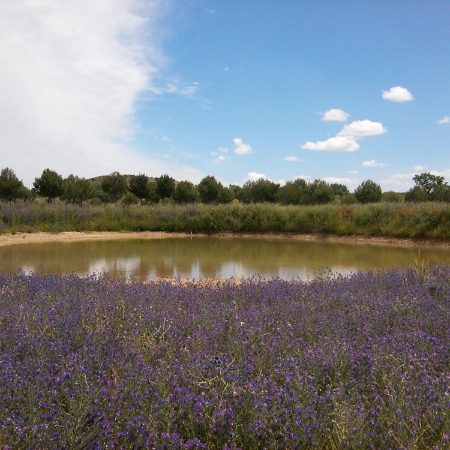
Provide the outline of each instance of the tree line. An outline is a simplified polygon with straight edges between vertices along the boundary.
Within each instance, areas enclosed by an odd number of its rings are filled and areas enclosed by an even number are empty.
[[[82,205],[88,200],[91,204],[114,203],[120,202],[125,205],[136,204],[154,204],[160,202],[173,202],[179,204],[199,203],[210,204],[224,204],[237,200],[243,203],[279,203],[285,205],[307,205],[328,204],[338,199],[341,204],[388,202],[403,202],[450,201],[450,187],[443,177],[426,173],[413,176],[415,186],[404,194],[388,191],[383,193],[380,185],[371,180],[364,181],[351,193],[345,185],[337,183],[327,183],[320,179],[308,182],[302,178],[287,182],[283,187],[278,183],[263,178],[253,181],[248,181],[241,186],[237,185],[224,186],[213,176],[205,176],[197,186],[187,180],[178,182],[167,174],[152,179],[145,174],[125,175],[115,172],[105,176],[89,180],[72,174],[65,178],[48,168],[43,171],[40,177],[35,178],[32,189],[27,189],[8,166],[0,171],[0,200],[9,202],[33,200],[38,196],[46,198],[50,204],[58,199],[64,202]]]

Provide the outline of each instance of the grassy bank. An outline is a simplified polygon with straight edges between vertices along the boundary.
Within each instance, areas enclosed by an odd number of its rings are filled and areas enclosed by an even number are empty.
[[[418,266],[404,273],[393,269],[382,273],[318,279],[311,283],[247,280],[239,284],[197,285],[161,281],[148,284],[135,281],[126,283],[106,277],[90,278],[26,275],[0,276],[0,447],[7,449],[115,448],[228,449],[288,448],[349,449],[446,449],[450,439],[450,342],[447,335],[450,318],[450,268],[441,266],[423,269]]]
[[[427,203],[410,205],[385,203],[349,206],[330,205],[318,206],[285,206],[269,204],[257,204],[253,205],[232,204],[212,206],[202,205],[175,206],[171,205],[135,206],[83,206],[60,204],[17,203],[17,204],[0,204],[0,233],[30,232],[39,231],[55,232],[64,231],[166,231],[214,233],[219,232],[266,232],[323,233],[339,235],[366,235],[392,237],[441,239],[450,239],[450,206],[445,203]]]

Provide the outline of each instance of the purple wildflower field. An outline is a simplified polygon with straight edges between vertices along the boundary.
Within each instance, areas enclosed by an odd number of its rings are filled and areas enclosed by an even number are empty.
[[[409,269],[343,276],[325,275],[310,283],[252,279],[211,284],[160,281],[148,283],[113,279],[106,275],[86,277],[18,273],[0,276],[0,445],[2,449],[192,449],[196,448],[215,449],[444,449],[450,447],[450,267],[435,266],[422,269]]]

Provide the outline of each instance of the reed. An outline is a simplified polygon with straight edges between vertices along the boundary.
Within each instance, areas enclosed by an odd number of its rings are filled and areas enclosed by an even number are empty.
[[[409,238],[450,239],[450,206],[446,203],[403,204],[383,203],[360,205],[285,206],[274,204],[245,204],[234,203],[222,205],[179,205],[163,204],[142,206],[138,205],[123,206],[119,205],[81,206],[65,204],[15,203],[17,204],[0,204],[0,233],[32,232],[37,231],[59,232],[64,231],[161,231],[214,233],[218,232],[255,233],[322,233],[340,235],[362,235]]]

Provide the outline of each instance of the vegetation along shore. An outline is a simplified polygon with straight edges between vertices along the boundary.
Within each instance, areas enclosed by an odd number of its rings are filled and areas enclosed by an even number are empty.
[[[328,184],[321,180],[310,182],[299,179],[282,186],[266,179],[248,182],[241,186],[232,185],[225,187],[212,176],[207,176],[196,186],[187,181],[177,182],[166,174],[153,179],[144,174],[128,176],[115,172],[109,175],[88,180],[71,175],[65,179],[48,168],[35,180],[32,191],[25,188],[12,169],[4,167],[0,174],[0,223],[0,234],[79,231],[88,232],[132,232],[229,233],[284,233],[347,236],[351,235],[390,238],[405,238],[445,240],[450,237],[450,188],[442,177],[426,173],[414,176],[415,185],[408,193],[382,192],[380,186],[367,179],[351,193],[342,184]]]

